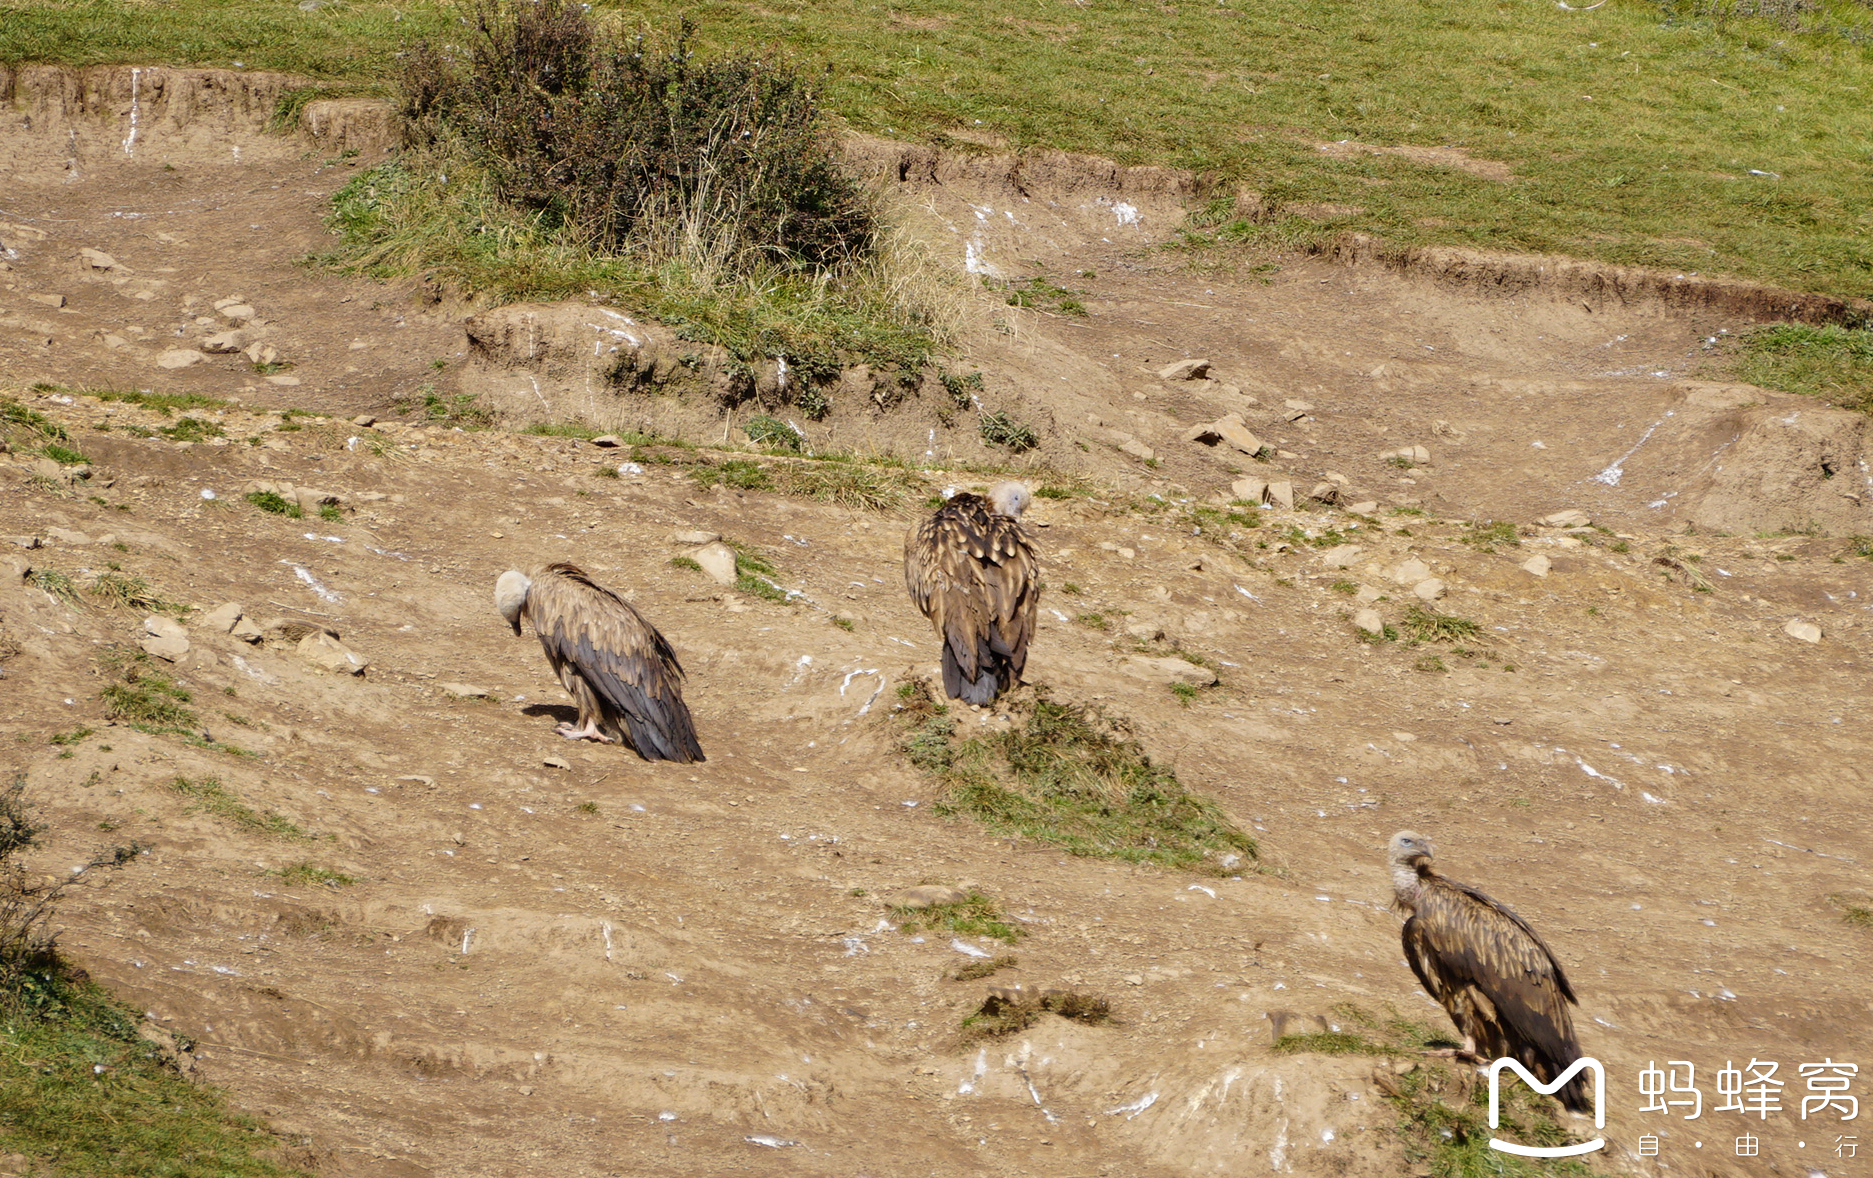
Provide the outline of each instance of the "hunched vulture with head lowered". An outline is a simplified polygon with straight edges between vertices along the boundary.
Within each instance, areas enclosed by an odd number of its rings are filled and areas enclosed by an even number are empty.
[[[572,564],[552,563],[525,574],[513,569],[501,575],[494,590],[497,607],[519,636],[523,616],[530,619],[551,666],[577,705],[579,726],[562,723],[557,729],[565,738],[627,743],[644,759],[690,763],[704,760],[682,692],[683,671],[669,642],[631,604]]]
[[[907,536],[905,547],[905,579],[912,601],[933,624],[943,647],[941,661],[946,696],[985,706],[1021,681],[1039,600],[1039,574],[1034,549],[1019,518],[1031,499],[1027,487],[1013,482],[995,485],[987,497],[959,492]]]
[[[1465,1039],[1462,1053],[1482,1062],[1504,1057],[1513,1057],[1544,1083],[1550,1083],[1581,1056],[1568,1007],[1578,1001],[1560,965],[1541,937],[1513,910],[1476,889],[1445,877],[1435,869],[1431,841],[1407,830],[1393,836],[1387,850],[1397,909],[1407,916],[1401,935],[1406,960],[1427,992],[1446,1009]],[[1572,1112],[1591,1112],[1585,1075],[1576,1075],[1556,1096]]]

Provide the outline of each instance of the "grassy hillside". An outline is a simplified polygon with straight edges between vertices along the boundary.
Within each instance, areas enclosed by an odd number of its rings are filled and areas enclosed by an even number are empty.
[[[1273,205],[1328,204],[1326,229],[1360,228],[1398,240],[1546,251],[1705,273],[1726,273],[1827,293],[1873,296],[1873,160],[1860,133],[1873,78],[1873,10],[1843,1],[1612,0],[1594,11],[1568,11],[1546,0],[1471,0],[1430,8],[1398,0],[1142,3],[1135,0],[1065,0],[1042,7],[1010,0],[775,0],[767,4],[596,4],[595,11],[620,22],[696,17],[706,43],[777,48],[824,72],[826,98],[855,128],[954,145],[966,136],[1214,170],[1258,188]],[[296,0],[177,0],[161,10],[189,18],[149,22],[152,5],[132,0],[0,4],[0,60],[147,61],[294,70],[368,86],[384,84],[399,41],[440,27],[435,5],[329,0],[306,12]],[[1323,154],[1316,145],[1346,139],[1378,146],[1455,146],[1511,169],[1509,181],[1389,154]]]

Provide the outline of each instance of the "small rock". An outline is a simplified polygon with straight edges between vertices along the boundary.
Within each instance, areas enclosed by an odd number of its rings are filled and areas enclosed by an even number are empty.
[[[1367,608],[1354,613],[1353,624],[1359,629],[1365,632],[1376,635],[1383,633],[1384,625],[1381,615],[1376,609]]]
[[[1379,504],[1375,501],[1362,501],[1348,506],[1347,510],[1354,514],[1369,515],[1377,511]]]
[[[28,535],[16,535],[8,537],[8,542],[20,548],[29,550],[43,548],[43,537]]]
[[[203,352],[195,349],[172,349],[159,353],[155,359],[156,365],[161,368],[171,370],[183,369],[204,362],[207,357]]]
[[[1265,1016],[1271,1024],[1270,1029],[1272,1041],[1277,1042],[1289,1034],[1310,1034],[1328,1031],[1328,1021],[1321,1015],[1310,1015],[1288,1010],[1268,1011]]]
[[[1257,504],[1265,503],[1267,481],[1246,476],[1231,483],[1231,493],[1237,499]]]
[[[1184,683],[1194,686],[1209,686],[1218,682],[1218,675],[1212,670],[1175,657],[1158,658],[1143,656],[1129,656],[1119,661],[1118,670],[1134,677],[1163,684]]]
[[[1309,492],[1308,497],[1312,501],[1329,505],[1337,502],[1340,492],[1340,488],[1338,484],[1329,481],[1316,484]]]
[[[330,671],[362,676],[369,663],[368,658],[352,650],[337,638],[321,630],[304,636],[298,643],[297,650],[301,657],[314,666]]]
[[[1360,546],[1347,544],[1336,546],[1325,551],[1322,555],[1322,566],[1328,569],[1340,569],[1349,568],[1363,551]]]
[[[244,610],[239,604],[230,602],[221,605],[203,615],[196,623],[198,627],[213,632],[228,633],[244,618]]]
[[[178,622],[170,618],[152,615],[143,619],[143,626],[147,634],[154,637],[177,637],[186,638],[187,634],[186,629]]]
[[[623,441],[617,434],[604,434],[592,438],[589,443],[600,448],[617,448],[623,446]]]
[[[17,557],[0,558],[0,584],[11,585],[24,580],[32,572],[32,565],[26,559]]]
[[[1570,509],[1546,516],[1536,521],[1539,526],[1562,529],[1591,526],[1592,520],[1586,512],[1576,509]]]
[[[1129,985],[1140,986],[1144,984],[1144,979],[1142,975],[1138,974],[1129,974],[1123,976],[1121,980]]]
[[[1551,561],[1546,555],[1536,554],[1521,563],[1520,567],[1536,577],[1546,577],[1551,569]]]
[[[1149,446],[1135,438],[1127,435],[1117,448],[1121,451],[1146,461],[1154,460],[1156,456],[1155,451]]]
[[[217,309],[221,315],[230,320],[241,322],[253,319],[257,313],[254,307],[245,303],[236,303],[225,306],[218,306]]]
[[[80,259],[88,268],[107,271],[116,268],[118,263],[112,256],[99,250],[89,247],[80,249],[79,254]]]
[[[565,759],[557,756],[549,756],[542,759],[542,764],[547,767],[571,771],[572,767],[571,763]]]
[[[246,358],[254,364],[272,364],[278,361],[279,353],[273,345],[259,342],[255,342],[250,344],[242,351]]]
[[[961,903],[967,899],[967,892],[960,888],[948,885],[925,884],[903,889],[881,898],[887,907],[921,909],[947,904]]]
[[[1164,381],[1184,381],[1198,379],[1206,376],[1212,364],[1208,359],[1192,359],[1176,362],[1157,371],[1158,379]]]
[[[211,335],[201,341],[200,350],[205,353],[213,355],[229,355],[242,352],[250,343],[246,333],[240,330],[230,330]]]
[[[1414,585],[1432,576],[1432,570],[1421,560],[1414,557],[1407,559],[1386,572],[1387,576],[1396,583],[1403,585]]]
[[[281,387],[297,387],[302,383],[299,377],[286,374],[278,374],[263,377],[270,384]]]
[[[1383,452],[1378,456],[1383,460],[1399,458],[1418,465],[1428,464],[1431,460],[1431,455],[1427,448],[1421,445],[1413,445]]]
[[[375,425],[377,419],[373,415],[365,414],[361,414],[351,418],[351,423],[354,425],[367,428]]]
[[[171,662],[177,661],[189,653],[190,643],[185,635],[165,635],[145,638],[139,644],[144,651],[152,656]]]
[[[721,539],[720,534],[712,531],[681,529],[672,533],[670,539],[675,543],[689,545],[704,545],[713,543]]]
[[[1355,601],[1369,605],[1378,601],[1383,596],[1378,589],[1360,584],[1354,596]]]
[[[321,508],[329,506],[342,506],[342,500],[337,494],[327,491],[303,487],[294,487],[286,497],[296,502],[304,514],[310,516],[316,515]]]
[[[1823,635],[1821,628],[1816,624],[1795,619],[1790,619],[1783,628],[1784,632],[1790,636],[1809,643],[1819,643]]]
[[[1192,427],[1183,433],[1183,440],[1212,445],[1222,442],[1243,453],[1253,456],[1263,448],[1263,443],[1247,427],[1240,414],[1229,414],[1212,422]]]
[[[730,585],[736,583],[737,575],[734,550],[718,540],[693,550],[689,554],[709,577],[719,584]]]
[[[1136,622],[1125,627],[1127,634],[1142,641],[1149,642],[1158,641],[1164,639],[1166,635],[1164,628],[1159,624],[1148,622]]]
[[[26,296],[29,300],[55,309],[62,308],[66,305],[66,298],[63,294],[47,293],[31,293]]]
[[[478,699],[489,698],[491,694],[487,689],[472,685],[458,682],[446,682],[438,684],[441,690],[450,695],[468,699]]]
[[[1419,582],[1411,588],[1415,596],[1428,603],[1433,602],[1444,596],[1446,591],[1446,584],[1440,579],[1433,577]]]
[[[233,624],[229,631],[230,635],[242,641],[252,644],[257,644],[261,642],[265,635],[263,630],[251,619],[243,616]]]
[[[51,526],[46,529],[46,537],[66,545],[79,546],[88,545],[93,542],[92,537],[83,532],[56,526]]]
[[[1307,412],[1297,409],[1288,409],[1281,412],[1281,417],[1285,420],[1291,422],[1296,422],[1308,416]]]
[[[1286,399],[1283,404],[1287,409],[1298,411],[1304,414],[1314,413],[1315,409],[1314,405],[1303,400],[1295,399]]]
[[[1277,481],[1269,483],[1267,490],[1267,500],[1271,505],[1288,510],[1293,509],[1295,501],[1293,485],[1290,481]]]

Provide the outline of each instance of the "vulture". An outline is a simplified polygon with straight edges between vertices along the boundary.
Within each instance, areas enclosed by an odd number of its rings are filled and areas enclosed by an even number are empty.
[[[1550,948],[1514,910],[1470,886],[1450,879],[1435,870],[1431,841],[1409,830],[1393,835],[1387,850],[1397,910],[1406,916],[1401,935],[1406,960],[1427,992],[1445,1008],[1464,1038],[1460,1055],[1477,1063],[1512,1056],[1544,1083],[1550,1083],[1581,1056],[1568,1007],[1578,999]],[[1591,1112],[1586,1076],[1581,1073],[1555,1095],[1571,1112]]]
[[[549,662],[577,706],[578,726],[562,722],[556,730],[565,738],[626,743],[644,759],[691,763],[705,760],[681,691],[683,671],[668,641],[634,606],[571,563],[552,563],[527,574],[511,569],[497,579],[494,602],[518,637],[523,616],[530,619]]]
[[[914,603],[933,624],[942,645],[942,673],[946,696],[983,706],[1020,683],[1038,608],[1039,580],[1035,551],[1018,517],[1031,501],[1027,487],[1006,481],[993,487],[987,496],[959,492],[906,536],[904,564],[907,588]]]

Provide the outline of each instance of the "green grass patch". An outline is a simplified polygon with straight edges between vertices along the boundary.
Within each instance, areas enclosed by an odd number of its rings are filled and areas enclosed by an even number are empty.
[[[107,718],[160,731],[185,731],[197,721],[196,713],[186,705],[192,702],[192,695],[166,674],[150,667],[146,657],[142,660],[132,660],[120,665],[118,680],[107,684],[98,694]]]
[[[248,806],[214,777],[194,779],[178,776],[169,783],[173,791],[192,800],[191,813],[208,813],[250,833],[303,841],[310,837],[297,825],[283,816],[271,811],[258,811]]]
[[[225,436],[225,431],[220,425],[191,416],[185,415],[172,424],[157,430],[159,434],[173,441],[194,443]]]
[[[47,442],[40,449],[44,456],[65,466],[88,465],[91,460],[80,452],[54,442]]]
[[[753,443],[796,453],[803,451],[805,447],[805,438],[795,427],[783,420],[763,414],[751,418],[744,427],[744,431]]]
[[[671,558],[669,562],[672,567],[697,572],[703,571],[699,562],[688,556],[679,555]]]
[[[1257,858],[1256,842],[1233,823],[1214,802],[1188,792],[1172,771],[1151,761],[1124,723],[1086,706],[1055,702],[1039,689],[1033,697],[1012,704],[1015,723],[1004,731],[958,739],[954,720],[919,681],[893,711],[905,728],[899,748],[914,765],[936,776],[941,787],[935,808],[939,814],[972,816],[997,834],[1057,845],[1074,855],[1111,858],[1218,874],[1234,874],[1241,862]]]
[[[1005,1037],[1028,1029],[1048,1013],[1091,1025],[1103,1025],[1112,1021],[1110,1002],[1103,997],[1066,990],[1050,990],[1038,994],[1009,997],[999,994],[991,994],[975,1012],[964,1018],[961,1024],[964,1042],[976,1042]]]
[[[23,434],[52,441],[70,441],[69,436],[65,430],[43,414],[8,398],[0,398],[0,430],[9,436]]]
[[[1476,637],[1481,633],[1482,625],[1472,620],[1442,613],[1422,605],[1414,604],[1407,608],[1401,622],[1411,640],[1419,642],[1436,642],[1457,641]]]
[[[997,901],[979,890],[970,889],[964,899],[955,902],[918,907],[894,907],[889,910],[892,919],[898,922],[900,931],[908,936],[922,931],[994,938],[1013,945],[1027,935],[1026,930],[1008,918]]]
[[[402,412],[419,414],[429,423],[463,428],[466,432],[491,428],[498,416],[482,405],[473,394],[460,394],[445,396],[436,392],[433,386],[425,385],[413,396],[401,396],[393,399],[393,404]],[[587,438],[596,436],[597,430],[575,435]],[[527,433],[545,433],[545,430],[527,429]]]
[[[62,747],[76,745],[86,738],[94,734],[94,729],[87,727],[81,727],[70,732],[55,734],[48,738],[48,742],[53,745]]]
[[[1734,372],[1741,379],[1763,387],[1812,396],[1839,407],[1865,413],[1873,413],[1873,329],[1779,324],[1749,332],[1738,341],[1733,359]]]
[[[1002,446],[1018,453],[1034,449],[1039,446],[1039,436],[1031,426],[1012,417],[1004,412],[982,413],[979,422],[979,433],[983,440],[992,445]]]
[[[180,617],[186,615],[188,607],[182,603],[165,598],[142,577],[113,570],[98,574],[87,587],[88,593],[114,607],[159,613]]]
[[[1464,529],[1456,538],[1462,543],[1486,553],[1494,553],[1497,545],[1520,546],[1521,541],[1516,524],[1506,521],[1482,521],[1466,523]]]
[[[267,491],[259,491],[246,494],[243,498],[261,511],[294,519],[303,518],[303,510],[298,504],[287,500],[275,492]]]
[[[861,510],[888,511],[903,505],[920,487],[911,473],[899,467],[839,459],[759,462],[739,458],[699,462],[690,467],[690,475],[703,490],[720,485],[743,491],[768,491]]]
[[[995,956],[991,958],[971,961],[959,966],[950,972],[948,976],[953,981],[966,981],[979,980],[993,975],[1004,969],[1013,968],[1020,962],[1017,956],[1009,954]]]
[[[318,865],[308,860],[291,865],[273,872],[286,886],[318,886],[336,889],[354,885],[358,882],[355,877]]]
[[[27,582],[59,600],[72,605],[80,604],[79,588],[74,578],[69,574],[57,569],[42,567],[37,567],[30,570],[26,578]]]

